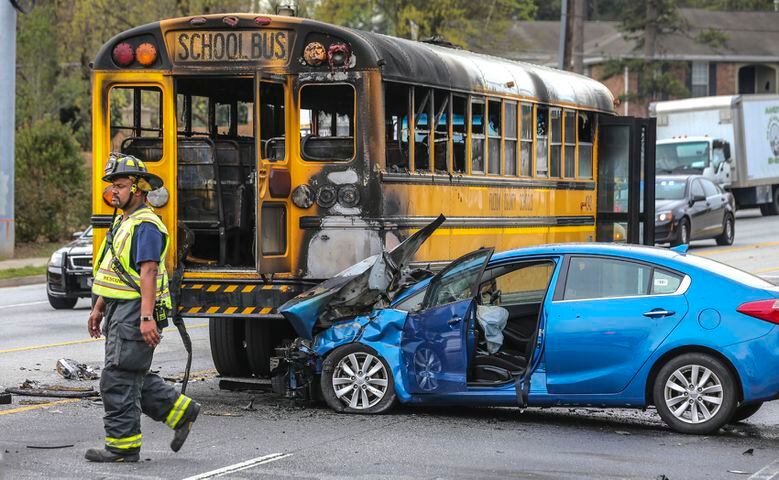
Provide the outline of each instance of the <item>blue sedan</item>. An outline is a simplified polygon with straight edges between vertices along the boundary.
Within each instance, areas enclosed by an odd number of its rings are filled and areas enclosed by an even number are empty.
[[[464,255],[433,276],[419,280],[402,268],[430,232],[423,232],[412,246],[373,257],[293,300],[279,309],[301,336],[274,361],[274,384],[289,395],[320,395],[336,412],[383,413],[397,403],[454,405],[646,407],[653,404],[668,426],[682,433],[706,434],[754,414],[763,402],[779,397],[779,287],[731,267],[686,253],[686,246],[671,250],[650,247],[601,244],[566,244],[541,246],[498,253],[486,248]]]

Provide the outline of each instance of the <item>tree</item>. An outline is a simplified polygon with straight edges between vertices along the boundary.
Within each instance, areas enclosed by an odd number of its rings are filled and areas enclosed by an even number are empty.
[[[45,117],[17,130],[15,146],[15,191],[16,239],[20,242],[31,242],[44,238],[50,241],[57,241],[66,236],[69,230],[83,226],[89,218],[89,196],[91,191],[79,147],[69,127],[50,117]]]
[[[492,0],[484,2],[475,2],[468,0],[322,0],[314,11],[316,19],[355,28],[375,31],[405,38],[441,36],[455,44],[468,47],[473,39],[488,32],[493,35],[498,35],[506,29],[511,21],[531,19],[535,14],[536,6],[533,0]]]

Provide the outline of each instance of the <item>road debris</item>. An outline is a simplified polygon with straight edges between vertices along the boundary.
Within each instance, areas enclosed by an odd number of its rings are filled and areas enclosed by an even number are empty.
[[[655,480],[671,480],[666,476],[667,475],[661,474],[657,476],[656,475]]]
[[[39,382],[26,379],[18,388],[10,387],[5,389],[5,392],[25,396],[51,397],[64,398],[80,398],[98,396],[99,392],[95,391],[93,387],[74,387],[59,385],[40,385]]]
[[[27,445],[26,447],[30,449],[57,449],[74,447],[74,444],[65,444],[63,445]]]
[[[631,433],[627,431],[624,431],[618,430],[614,432],[617,434],[627,436],[631,435]]]
[[[243,410],[250,411],[254,411],[258,410],[254,407],[254,403],[255,399],[254,397],[250,400],[249,404],[244,407],[243,406]]]
[[[728,474],[729,473],[740,475],[748,475],[752,472],[743,471],[739,470],[728,470]]]
[[[0,405],[5,404],[11,404],[12,402],[12,397],[10,393],[0,393]]]
[[[753,455],[754,451],[754,448],[750,448],[748,449],[742,453],[742,455],[749,456]]]
[[[243,415],[241,414],[224,411],[205,411],[202,415],[211,416],[236,417],[242,417]]]
[[[76,380],[93,380],[97,379],[101,376],[96,372],[94,368],[85,364],[81,364],[71,359],[62,358],[57,361],[56,368],[57,373],[64,378]]]

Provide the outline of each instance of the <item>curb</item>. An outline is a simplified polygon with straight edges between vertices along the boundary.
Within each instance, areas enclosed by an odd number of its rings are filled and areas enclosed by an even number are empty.
[[[39,275],[27,276],[5,279],[0,280],[0,288],[12,287],[19,286],[39,284],[45,284],[47,279],[46,274],[41,274]]]

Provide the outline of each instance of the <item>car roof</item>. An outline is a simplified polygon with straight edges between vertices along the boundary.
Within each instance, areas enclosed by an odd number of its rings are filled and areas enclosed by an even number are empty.
[[[666,248],[655,247],[640,245],[630,245],[614,243],[559,243],[528,247],[500,252],[493,255],[492,261],[498,261],[510,259],[520,256],[538,256],[572,254],[581,254],[611,256],[615,256],[648,260],[658,260],[662,261],[677,260],[684,256],[677,252]]]
[[[697,178],[705,178],[701,175],[680,175],[656,175],[656,181],[671,180],[685,181],[690,180]]]

